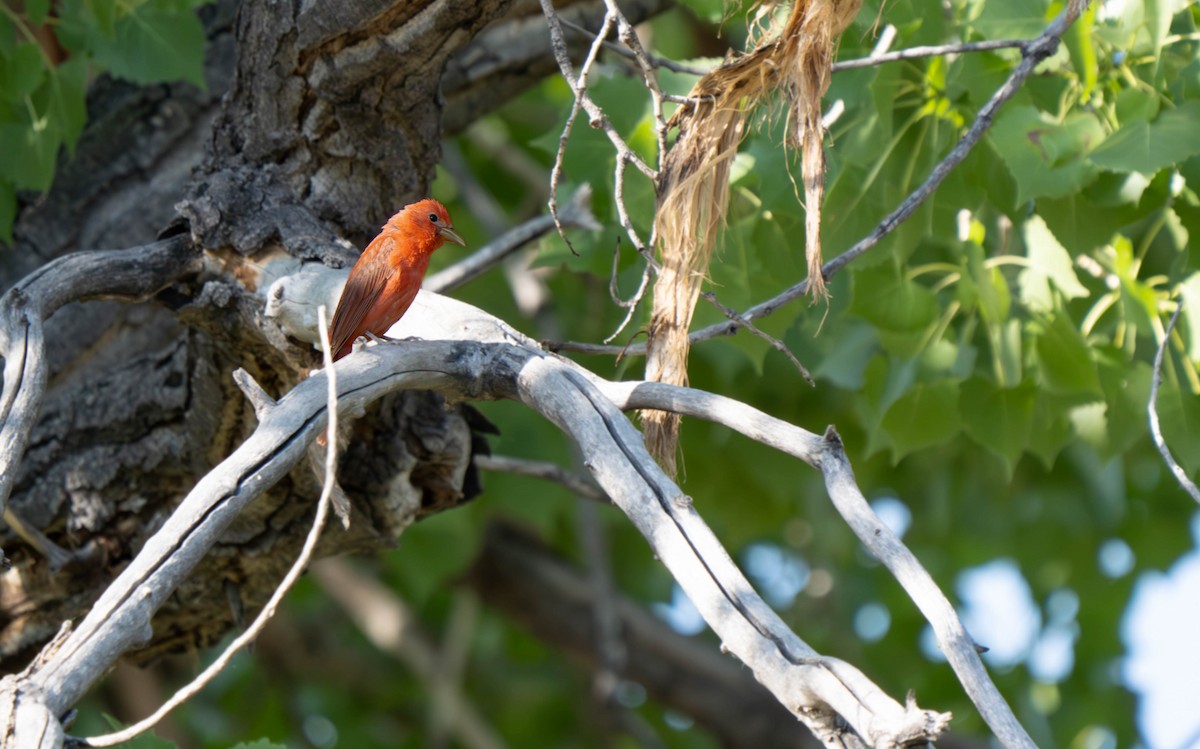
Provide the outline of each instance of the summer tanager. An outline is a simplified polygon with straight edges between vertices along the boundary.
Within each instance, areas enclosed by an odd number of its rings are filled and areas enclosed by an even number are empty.
[[[358,337],[368,335],[383,336],[406,312],[414,300],[425,276],[431,254],[448,240],[465,247],[465,240],[455,231],[445,206],[433,199],[425,199],[407,206],[392,217],[363,252],[351,271],[335,311],[331,325],[330,340],[335,361],[349,354]],[[327,445],[327,434],[323,432],[316,440],[319,445]]]
[[[432,253],[447,241],[465,246],[464,240],[454,229],[446,209],[435,199],[425,199],[407,206],[392,217],[363,252],[351,271],[332,320],[330,338],[334,361],[351,353],[354,342],[361,336],[369,335],[381,336],[407,312],[421,286]]]

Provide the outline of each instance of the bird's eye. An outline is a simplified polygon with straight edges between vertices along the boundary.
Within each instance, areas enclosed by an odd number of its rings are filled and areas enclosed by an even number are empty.
[[[435,224],[439,223],[439,218],[437,214],[431,213],[428,217],[431,223]]]

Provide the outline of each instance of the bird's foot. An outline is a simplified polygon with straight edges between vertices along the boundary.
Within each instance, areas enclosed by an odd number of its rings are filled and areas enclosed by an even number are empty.
[[[415,341],[424,340],[417,336],[411,336],[401,339],[393,338],[386,336],[380,336],[369,332],[365,335],[377,344],[390,343],[397,343],[409,341]]]

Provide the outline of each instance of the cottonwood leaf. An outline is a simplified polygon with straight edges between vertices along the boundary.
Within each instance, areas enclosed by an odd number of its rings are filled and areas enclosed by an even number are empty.
[[[199,86],[204,86],[203,59],[206,37],[202,25],[194,12],[168,10],[148,3],[136,7],[133,11],[115,21],[112,38],[98,33],[91,36],[95,61],[115,75],[137,83],[149,83],[161,81],[185,80]]]
[[[1079,330],[1062,309],[1053,314],[1040,319],[1035,339],[1035,349],[1037,353],[1042,383],[1052,392],[1068,394],[1091,394],[1100,395],[1100,384],[1095,363],[1091,357],[1091,351]]]
[[[1026,381],[1013,388],[1001,388],[991,381],[980,377],[975,377],[961,384],[959,402],[965,431],[976,441],[1001,458],[1010,478],[1021,453],[1028,447],[1033,421],[1033,413],[1036,391],[1032,382]]]
[[[1164,111],[1152,122],[1136,121],[1124,126],[1106,139],[1090,155],[1090,161],[1102,167],[1121,172],[1135,171],[1147,175],[1200,153],[1200,101],[1189,101],[1173,109]]]
[[[1079,112],[1071,113],[1060,123],[1030,105],[1009,108],[998,118],[989,136],[991,143],[1008,167],[1017,184],[1019,202],[1040,197],[1060,197],[1076,192],[1091,182],[1099,172],[1098,166],[1085,156],[1104,140],[1104,132],[1094,114]]]
[[[893,462],[897,462],[906,455],[923,448],[944,443],[960,431],[962,423],[959,411],[959,385],[950,379],[936,382],[915,384],[890,407],[883,418],[881,426],[891,438]]]
[[[1055,307],[1055,301],[1051,285],[1066,299],[1086,297],[1089,292],[1080,282],[1075,272],[1071,256],[1065,248],[1061,245],[1040,216],[1035,215],[1025,222],[1023,231],[1029,266],[1021,271],[1018,278],[1022,303],[1031,310],[1048,313]]]

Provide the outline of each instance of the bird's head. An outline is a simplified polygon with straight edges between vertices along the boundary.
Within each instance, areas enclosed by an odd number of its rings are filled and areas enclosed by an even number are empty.
[[[466,247],[465,241],[454,228],[446,208],[439,201],[432,199],[424,199],[407,206],[389,220],[389,226],[410,235],[419,240],[427,252],[431,252],[447,241]]]

